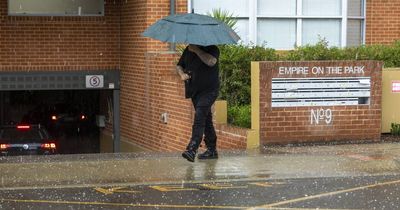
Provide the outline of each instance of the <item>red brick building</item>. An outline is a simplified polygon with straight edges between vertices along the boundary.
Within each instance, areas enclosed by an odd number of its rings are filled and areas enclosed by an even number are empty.
[[[37,71],[70,73],[74,72],[101,71],[118,71],[120,75],[119,83],[120,97],[120,130],[121,150],[128,150],[130,144],[153,150],[164,151],[180,150],[184,149],[190,134],[193,111],[190,102],[183,97],[183,86],[174,73],[177,55],[167,52],[169,45],[139,36],[147,27],[158,19],[170,14],[170,0],[136,1],[105,0],[103,15],[92,16],[18,15],[9,15],[9,5],[7,0],[0,0],[0,75],[17,73],[31,73]],[[388,44],[400,38],[400,20],[396,15],[400,10],[400,2],[384,0],[366,0],[366,23],[365,40],[366,44]],[[219,148],[246,148],[246,130],[218,124]],[[187,12],[188,0],[176,0],[176,13],[182,13]],[[111,136],[111,130],[109,125],[106,129],[101,129],[102,139]],[[159,119],[162,113],[168,113],[168,123],[164,123]],[[99,109],[103,111],[107,109],[104,102],[100,100]],[[2,97],[2,113],[7,112],[4,104],[8,101]],[[12,90],[0,89],[9,96],[13,94]],[[109,93],[100,93],[100,98],[108,97]]]

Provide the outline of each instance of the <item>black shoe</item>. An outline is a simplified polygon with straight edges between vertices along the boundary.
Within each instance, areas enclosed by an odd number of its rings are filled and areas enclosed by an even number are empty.
[[[195,158],[196,152],[191,150],[187,150],[182,153],[182,157],[183,157],[189,161],[192,162],[196,161],[195,160]]]
[[[215,150],[207,150],[203,153],[198,155],[198,159],[217,159],[218,157],[218,152]]]

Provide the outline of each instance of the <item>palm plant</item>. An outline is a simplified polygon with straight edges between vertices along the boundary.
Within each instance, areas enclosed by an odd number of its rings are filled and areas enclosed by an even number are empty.
[[[229,26],[232,30],[236,30],[236,26],[237,20],[233,15],[233,13],[229,13],[231,12],[225,10],[221,10],[219,7],[218,9],[214,9],[210,12],[207,12],[207,15],[212,17],[223,22]]]

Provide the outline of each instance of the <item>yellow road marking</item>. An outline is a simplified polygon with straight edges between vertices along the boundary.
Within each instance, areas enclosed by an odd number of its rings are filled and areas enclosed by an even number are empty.
[[[233,184],[221,183],[216,183],[214,184],[200,184],[198,185],[208,189],[213,190],[232,189],[237,189],[246,188],[249,186],[234,186]]]
[[[359,209],[333,209],[317,208],[284,208],[270,207],[266,208],[260,207],[254,207],[255,210],[361,210]],[[252,209],[254,208],[249,208]]]
[[[255,185],[261,187],[270,187],[274,185],[286,184],[283,182],[254,182],[252,183],[248,183],[251,185]]]
[[[183,182],[181,180],[180,182],[174,181],[167,181],[163,182],[143,182],[139,183],[133,182],[108,183],[98,184],[73,184],[73,183],[66,185],[49,186],[45,186],[11,187],[1,187],[0,185],[0,191],[9,190],[26,190],[47,189],[61,189],[68,188],[66,189],[77,188],[89,188],[104,187],[123,186],[127,187],[138,186],[159,185],[168,184],[178,184]],[[263,181],[267,179],[263,178],[241,178],[239,179],[231,179],[209,180],[186,180],[185,183],[188,184],[211,183],[219,183],[234,182],[238,182]]]
[[[7,202],[28,203],[38,203],[59,204],[65,204],[86,205],[97,205],[118,206],[122,206],[139,207],[143,207],[164,208],[183,208],[181,209],[193,208],[200,209],[204,208],[211,209],[209,208],[216,209],[245,209],[249,207],[228,206],[215,206],[193,205],[168,205],[146,204],[141,204],[123,203],[119,203],[97,202],[90,202],[68,201],[62,201],[40,200],[28,200],[6,199],[0,199],[0,202]]]
[[[371,188],[388,185],[395,184],[399,184],[400,182],[400,180],[395,180],[397,181],[392,181],[379,183],[375,184],[369,185],[353,188],[325,193],[315,195],[311,196],[303,197],[295,199],[288,200],[270,204],[268,204],[256,207],[250,208],[247,210],[252,210],[260,208],[269,208],[282,205],[298,202],[303,201],[329,196],[335,195],[343,193],[356,191],[366,189]]]
[[[118,190],[115,192],[124,193],[137,193],[140,191],[126,190]]]
[[[113,192],[108,189],[100,188],[95,188],[95,190],[102,193],[106,195],[113,194]]]
[[[317,208],[285,208],[269,207],[265,208],[261,207],[254,207],[255,210],[361,210],[359,209],[333,209]],[[249,208],[252,209],[254,208]]]
[[[121,203],[98,202],[90,202],[70,201],[66,201],[36,200],[32,200],[4,199],[0,199],[0,202],[5,202],[28,203],[36,203],[59,204],[63,204],[86,205],[95,205],[114,206],[118,206],[141,207],[164,208],[187,209],[204,209],[202,208],[211,209],[246,209],[250,207],[230,206],[216,206],[194,205],[167,205],[147,204],[143,204]],[[268,207],[263,209],[276,210],[315,210],[315,208],[273,208]],[[335,210],[333,209],[318,209],[321,210]],[[345,209],[340,209],[343,210]]]
[[[151,186],[149,187],[162,192],[166,192],[183,191],[191,191],[198,190],[200,189],[192,188],[185,188],[184,186],[180,185],[165,185],[161,186]]]
[[[106,188],[102,188],[98,187],[100,188],[95,188],[95,190],[106,195],[109,195],[115,193],[136,193],[139,191],[127,190],[120,190],[126,188],[124,187],[120,187],[110,188],[104,189]]]

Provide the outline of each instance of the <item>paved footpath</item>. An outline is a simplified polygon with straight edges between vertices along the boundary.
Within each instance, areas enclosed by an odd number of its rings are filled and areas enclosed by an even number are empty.
[[[0,158],[0,209],[7,209],[400,209],[400,143],[381,143],[377,144],[289,147],[274,147],[259,151],[221,151],[219,160],[198,161],[191,163],[181,158],[179,153],[142,153],[108,154],[7,157]]]

